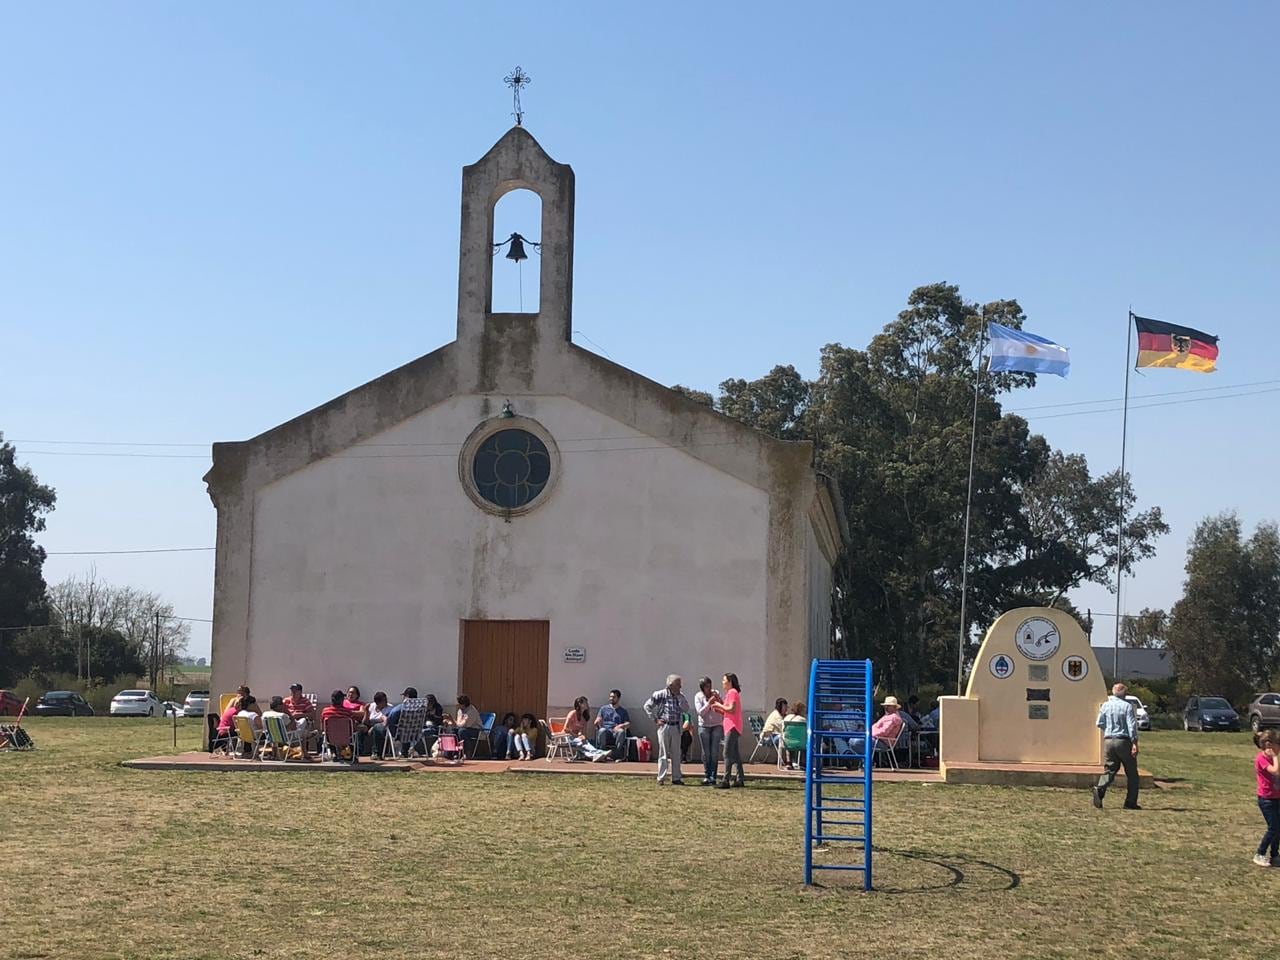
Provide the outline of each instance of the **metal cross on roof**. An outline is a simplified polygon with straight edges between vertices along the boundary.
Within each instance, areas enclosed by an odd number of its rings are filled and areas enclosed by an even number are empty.
[[[521,89],[531,83],[531,79],[518,64],[513,71],[503,80],[513,93],[513,114],[517,126],[522,126],[523,112],[521,102]]]

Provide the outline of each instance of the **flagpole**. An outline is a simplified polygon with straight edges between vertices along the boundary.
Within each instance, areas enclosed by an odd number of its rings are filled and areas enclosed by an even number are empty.
[[[979,391],[981,380],[982,367],[981,363],[987,329],[984,322],[980,338],[975,375],[974,394],[968,479],[964,526],[960,619],[957,676],[957,696],[963,695],[962,689],[965,642],[967,637],[967,578],[969,559],[970,525],[976,451],[976,433],[978,414]]]
[[[1121,592],[1123,565],[1123,528],[1125,517],[1125,510],[1127,426],[1133,322],[1134,314],[1130,308],[1126,325],[1126,346],[1125,387],[1122,420],[1122,445],[1120,465],[1118,504],[1115,633],[1113,645],[1113,682],[1119,682],[1118,662],[1121,627]]]

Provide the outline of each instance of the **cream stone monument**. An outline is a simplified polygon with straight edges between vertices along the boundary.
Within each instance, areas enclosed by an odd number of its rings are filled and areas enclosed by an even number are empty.
[[[1028,607],[1007,611],[994,622],[980,647],[964,696],[941,698],[940,768],[947,781],[1082,784],[1101,769],[1101,732],[1095,725],[1099,706],[1108,697],[1105,682],[1085,634],[1073,616],[1059,609]]]

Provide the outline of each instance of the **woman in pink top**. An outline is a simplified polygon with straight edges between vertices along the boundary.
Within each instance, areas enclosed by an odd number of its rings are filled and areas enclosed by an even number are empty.
[[[740,686],[736,673],[726,673],[723,677],[724,694],[721,702],[715,702],[711,704],[712,709],[723,716],[725,769],[724,778],[719,785],[722,790],[733,786],[741,787],[745,785],[744,770],[740,752],[740,739],[742,732],[742,710]],[[736,780],[732,779],[732,774],[735,764],[737,769]]]
[[[1280,792],[1280,734],[1272,730],[1266,730],[1255,740],[1260,749],[1254,763],[1257,780],[1257,801],[1267,827],[1253,860],[1256,865],[1267,867],[1280,866]]]

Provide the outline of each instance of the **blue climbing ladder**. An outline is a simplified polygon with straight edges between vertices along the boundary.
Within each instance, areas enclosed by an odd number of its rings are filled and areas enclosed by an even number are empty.
[[[872,889],[872,782],[871,773],[872,743],[867,733],[872,717],[872,665],[870,660],[814,660],[811,665],[807,714],[808,737],[805,764],[805,838],[804,883],[812,884],[814,871],[823,870],[861,873],[863,890]]]

